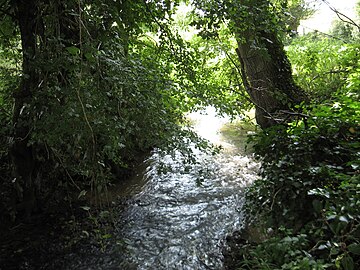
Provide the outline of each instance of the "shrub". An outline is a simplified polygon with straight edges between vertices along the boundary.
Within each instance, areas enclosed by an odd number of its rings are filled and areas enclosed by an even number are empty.
[[[279,126],[263,131],[252,138],[257,156],[262,159],[261,179],[257,180],[252,187],[247,190],[245,208],[250,226],[259,220],[264,223],[265,229],[270,228],[276,233],[260,245],[248,244],[243,251],[245,260],[253,263],[253,269],[358,269],[360,265],[360,214],[359,210],[360,200],[360,142],[360,122],[359,79],[353,75],[344,87],[328,101],[318,105],[314,105],[304,110],[308,117],[293,122],[287,126]]]

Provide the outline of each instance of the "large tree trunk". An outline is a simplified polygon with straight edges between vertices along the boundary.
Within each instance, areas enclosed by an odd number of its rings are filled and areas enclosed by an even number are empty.
[[[238,44],[237,53],[241,66],[242,78],[246,89],[250,97],[256,108],[256,122],[263,128],[269,127],[278,123],[279,112],[290,109],[294,105],[298,104],[305,99],[304,92],[295,83],[292,76],[291,67],[282,44],[278,38],[274,29],[264,29],[264,24],[260,23],[261,18],[256,18],[256,5],[252,5],[249,9],[252,10],[255,15],[250,26],[245,29],[240,26],[240,21],[237,22],[237,38]],[[263,9],[268,0],[258,0]]]
[[[13,117],[13,136],[14,138],[10,153],[12,158],[14,175],[14,180],[17,193],[17,205],[15,210],[25,210],[28,216],[34,208],[36,199],[35,195],[34,178],[36,176],[34,155],[32,146],[30,144],[31,130],[33,118],[31,110],[32,96],[38,84],[38,80],[35,68],[33,64],[36,56],[36,23],[37,15],[35,1],[23,0],[18,0],[16,3],[18,21],[20,29],[23,54],[22,76],[19,88],[14,91],[14,99],[15,103]]]

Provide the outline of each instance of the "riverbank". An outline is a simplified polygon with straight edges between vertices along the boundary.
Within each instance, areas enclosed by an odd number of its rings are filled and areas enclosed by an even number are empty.
[[[225,236],[242,225],[242,216],[240,212],[243,188],[254,180],[258,166],[245,151],[244,142],[248,133],[253,132],[246,127],[232,123],[221,127],[221,131],[217,130],[217,136],[223,149],[216,155],[194,150],[196,163],[187,163],[186,157],[176,154],[165,154],[156,151],[137,168],[133,177],[117,184],[108,189],[106,196],[111,203],[100,209],[91,204],[91,196],[83,196],[83,201],[68,207],[57,207],[55,211],[32,217],[29,221],[10,228],[1,235],[2,269],[151,269],[185,269],[186,267],[196,269],[220,269],[223,264],[222,246]]]
[[[108,207],[104,207],[100,210],[95,208],[88,210],[80,203],[74,204],[70,207],[65,205],[58,207],[55,211],[34,215],[26,221],[17,224],[6,228],[2,226],[0,236],[0,270],[22,269],[26,270],[39,269],[88,269],[84,265],[88,265],[89,269],[96,269],[96,265],[106,265],[100,260],[110,254],[115,247],[120,251],[125,248],[124,242],[120,239],[116,237],[115,228],[115,221],[118,217],[118,215],[125,206],[127,202],[119,200]],[[117,256],[123,253],[118,251]],[[83,266],[77,265],[80,261]]]
[[[9,216],[3,211],[0,226],[0,270],[65,269],[108,269],[103,266],[121,259],[118,265],[124,264],[128,267],[125,259],[120,256],[125,253],[126,243],[121,239],[117,225],[123,210],[127,205],[132,203],[131,196],[137,189],[133,182],[137,182],[138,175],[144,168],[143,159],[150,154],[144,153],[130,166],[123,178],[108,184],[107,190],[96,196],[90,191],[80,193],[75,187],[69,186],[65,189],[57,190],[56,196],[29,216],[16,216],[15,220],[11,221]]]

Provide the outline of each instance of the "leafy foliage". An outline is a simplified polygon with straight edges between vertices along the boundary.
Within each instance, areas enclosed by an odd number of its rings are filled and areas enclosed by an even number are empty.
[[[246,265],[255,265],[260,269],[357,269],[360,265],[359,249],[360,245],[360,217],[358,209],[360,199],[358,190],[360,181],[359,166],[360,155],[359,134],[360,119],[359,82],[358,73],[347,79],[345,85],[327,101],[304,109],[308,116],[293,122],[288,126],[280,126],[261,132],[255,139],[255,150],[263,162],[261,174],[262,179],[258,181],[248,190],[246,208],[251,217],[258,217],[265,223],[264,228],[271,228],[276,233],[263,243],[257,244],[247,243],[240,269],[254,269]]]
[[[294,39],[290,46],[287,47],[287,52],[293,68],[294,74],[294,78],[301,87],[306,90],[313,100],[320,102],[329,99],[335,92],[346,84],[347,78],[353,74],[357,74],[357,70],[359,66],[358,60],[359,48],[358,44],[346,44],[342,41],[319,37],[315,32],[306,36]]]
[[[330,34],[335,37],[341,40],[346,43],[351,43],[356,42],[356,29],[354,26],[344,22],[340,20],[336,20],[332,23],[332,27],[330,31]]]
[[[186,91],[193,92],[197,85],[194,73],[199,63],[190,47],[174,32],[169,29],[172,13],[178,2],[170,1],[133,1],[119,2],[94,0],[90,2],[69,3],[37,1],[37,34],[36,54],[31,61],[31,67],[37,77],[30,78],[36,86],[31,91],[31,97],[21,106],[20,115],[26,115],[27,120],[17,126],[26,126],[30,132],[26,137],[27,147],[31,147],[37,170],[35,183],[37,200],[53,196],[54,191],[71,185],[79,189],[90,188],[96,192],[103,192],[110,179],[126,177],[133,165],[142,155],[155,147],[180,150],[187,155],[192,154],[184,142],[188,140],[198,142],[199,147],[204,147],[204,143],[186,127],[184,113],[192,109]],[[15,4],[5,1],[1,22],[0,80],[1,128],[2,141],[1,158],[8,165],[1,167],[4,177],[1,181],[12,188],[10,161],[8,154],[13,136],[13,94],[26,74],[21,75],[21,46]],[[24,183],[19,183],[19,197],[12,191],[4,197],[15,197],[15,204],[21,203]],[[10,26],[14,27],[15,31],[9,32]]]
[[[224,113],[235,114],[252,106],[240,79],[240,68],[233,59],[237,57],[235,49],[244,38],[233,34],[256,30],[263,33],[271,32],[278,38],[286,38],[281,33],[291,30],[301,16],[308,14],[303,1],[262,0],[252,1],[191,1],[196,9],[190,17],[176,23],[171,19],[180,1],[79,1],[75,2],[53,1],[36,1],[36,42],[29,66],[33,74],[28,74],[20,67],[28,53],[21,41],[16,1],[0,0],[0,120],[2,125],[0,131],[0,167],[2,186],[12,190],[7,193],[2,189],[1,211],[7,210],[11,199],[15,198],[12,207],[17,208],[22,202],[27,184],[13,181],[9,151],[14,141],[15,124],[26,127],[29,132],[24,138],[36,164],[31,185],[36,187],[36,199],[52,197],[57,190],[71,185],[77,187],[82,198],[88,188],[101,193],[112,178],[123,178],[139,156],[155,147],[166,149],[179,149],[191,160],[191,151],[185,142],[192,141],[204,149],[207,145],[187,128],[184,113],[212,104]],[[255,152],[262,160],[262,177],[248,190],[246,208],[250,217],[256,217],[275,233],[262,243],[247,242],[243,246],[239,267],[247,269],[318,269],[333,268],[354,269],[359,267],[360,228],[359,203],[359,108],[360,71],[358,60],[359,46],[319,38],[315,35],[294,40],[288,50],[298,83],[307,91],[315,103],[310,106],[301,106],[302,113],[292,115],[294,121],[287,125],[264,130],[253,138]],[[24,80],[32,80],[31,95],[22,101],[19,115],[14,115],[13,106],[21,97],[15,95]],[[252,49],[262,51],[261,56],[268,57],[261,43],[271,44],[264,35],[255,37]],[[180,35],[184,27],[189,27],[200,34],[187,39]],[[16,116],[24,116],[25,121],[16,124]],[[284,13],[292,9],[294,18]]]

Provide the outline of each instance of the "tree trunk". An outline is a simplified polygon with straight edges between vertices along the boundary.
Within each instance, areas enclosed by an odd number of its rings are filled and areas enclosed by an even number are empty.
[[[36,175],[35,168],[35,161],[33,151],[33,147],[29,144],[33,117],[31,110],[32,94],[37,87],[38,81],[35,67],[33,65],[36,54],[36,21],[37,17],[35,1],[23,0],[18,0],[16,3],[18,23],[20,28],[22,49],[23,53],[22,76],[19,88],[14,91],[14,99],[15,103],[13,117],[13,135],[14,139],[10,152],[12,159],[15,185],[18,207],[25,211],[28,216],[34,208],[36,199],[35,197],[34,176]]]
[[[242,79],[245,87],[250,97],[256,108],[256,122],[263,128],[269,127],[278,123],[278,115],[279,111],[290,109],[292,106],[298,104],[305,99],[305,93],[295,83],[292,76],[291,67],[282,44],[278,38],[274,29],[269,29],[271,25],[265,29],[263,24],[260,23],[260,15],[256,19],[256,5],[249,8],[254,12],[250,14],[255,14],[255,18],[251,18],[252,23],[246,29],[242,28],[240,20],[235,23],[239,26],[236,29],[238,46],[237,51],[238,56],[241,66]],[[266,0],[257,0],[264,7],[267,2]],[[261,16],[265,16],[262,12]]]

